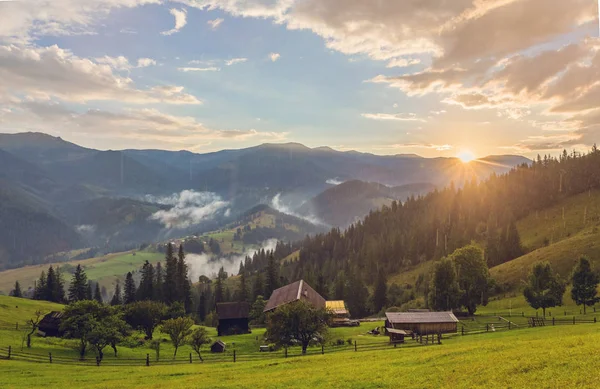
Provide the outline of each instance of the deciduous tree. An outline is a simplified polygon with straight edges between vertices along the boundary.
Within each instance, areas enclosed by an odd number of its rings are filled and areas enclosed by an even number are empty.
[[[178,317],[180,318],[171,319],[164,321],[161,326],[160,331],[168,335],[174,348],[173,360],[175,359],[178,348],[183,345],[185,341],[191,333],[191,327],[194,325],[193,320],[188,317]]]
[[[597,287],[600,282],[600,278],[597,273],[593,271],[592,267],[588,259],[582,256],[573,270],[571,280],[572,278],[572,283],[571,296],[577,305],[583,305],[584,313],[585,315],[587,306],[592,306],[600,300],[597,296]]]
[[[200,360],[203,361],[201,354],[201,347],[206,344],[210,344],[211,340],[208,336],[208,333],[205,327],[199,327],[194,330],[189,337],[188,343],[193,349],[197,354]]]
[[[534,265],[528,278],[528,282],[523,292],[525,299],[532,308],[537,309],[542,308],[544,317],[546,308],[561,306],[564,293],[566,288],[558,275],[554,273],[549,263],[543,262]]]

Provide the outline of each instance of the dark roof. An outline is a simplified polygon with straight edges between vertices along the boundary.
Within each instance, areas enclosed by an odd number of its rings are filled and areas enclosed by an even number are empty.
[[[325,308],[326,303],[325,299],[304,281],[300,280],[275,290],[272,294],[264,309],[264,312],[273,310],[282,305],[284,305],[301,299],[306,301],[318,308]]]
[[[452,312],[390,312],[386,313],[386,317],[389,322],[395,324],[409,324],[432,323],[441,323],[458,322],[458,320]]]
[[[211,346],[211,348],[215,346],[219,346],[224,348],[226,345],[223,341],[219,340],[215,341]]]
[[[61,322],[61,318],[63,317],[64,313],[61,311],[53,311],[44,316],[44,318],[39,322],[38,328],[43,331],[49,329],[54,329],[58,330],[60,326]]]
[[[404,330],[401,330],[390,328],[386,328],[386,331],[389,333],[403,335],[407,335],[410,333]]]
[[[248,318],[249,316],[250,305],[246,302],[230,302],[226,303],[217,303],[217,312],[219,320],[226,319],[233,319]]]

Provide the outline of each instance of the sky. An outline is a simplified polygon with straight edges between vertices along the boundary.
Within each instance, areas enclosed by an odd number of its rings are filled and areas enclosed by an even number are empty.
[[[600,46],[597,0],[140,0],[0,0],[0,132],[42,131],[87,147],[100,149],[149,148],[203,152],[252,146],[263,143],[300,142],[310,147],[329,146],[339,150],[356,150],[378,154],[414,153],[427,157],[466,155],[517,154],[528,156],[556,154],[563,149],[585,151],[600,138]]]

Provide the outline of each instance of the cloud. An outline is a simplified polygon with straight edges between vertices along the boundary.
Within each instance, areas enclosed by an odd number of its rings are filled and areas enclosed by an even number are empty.
[[[411,121],[426,122],[426,120],[420,118],[414,113],[387,114],[383,113],[377,113],[373,114],[361,114],[361,116],[368,119],[388,121]]]
[[[326,180],[326,184],[332,185],[336,185],[336,186],[341,184],[345,181],[342,181],[336,177],[337,178],[334,178]]]
[[[279,53],[270,53],[268,56],[269,59],[273,62],[275,62],[279,60],[281,56]]]
[[[415,65],[422,63],[420,59],[411,58],[409,59],[403,58],[395,58],[397,59],[393,59],[385,66],[388,68],[404,68]]]
[[[79,225],[75,227],[77,232],[84,234],[90,234],[95,232],[96,230],[96,226],[94,225]]]
[[[246,256],[252,257],[257,252],[261,250],[270,251],[274,250],[277,244],[277,239],[268,239],[262,243],[260,247],[256,249],[247,249],[242,255],[235,255],[228,257],[220,257],[216,258],[208,254],[186,254],[186,262],[189,268],[190,279],[195,283],[202,274],[209,277],[217,276],[216,275],[222,266],[229,275],[237,274],[241,262],[245,260]]]
[[[127,58],[123,56],[115,57],[106,56],[100,57],[95,59],[96,62],[100,64],[107,64],[112,68],[116,70],[128,70],[132,68]]]
[[[123,34],[133,34],[133,35],[137,34],[137,31],[131,28],[124,28],[119,31],[119,32]]]
[[[142,141],[148,146],[179,150],[186,148],[193,148],[197,145],[205,145],[217,140],[243,141],[251,138],[264,139],[284,139],[287,133],[260,132],[254,129],[244,130],[233,129],[229,130],[209,128],[193,117],[172,115],[153,109],[124,109],[120,111],[112,111],[93,109],[81,112],[74,111],[57,102],[13,101],[3,104],[9,111],[0,113],[0,130],[8,131],[12,128],[33,128],[40,131],[56,134],[69,136],[92,137],[97,140],[105,137],[115,140],[120,140],[132,145]]]
[[[233,59],[227,60],[226,63],[227,66],[231,66],[237,64],[246,62],[249,59],[245,58],[235,58]]]
[[[113,66],[124,70],[129,62],[123,57],[112,58],[108,57],[100,58],[100,62],[78,57],[67,50],[62,49],[57,46],[44,47],[7,45],[9,46],[0,46],[0,93],[17,93],[47,99],[53,96],[65,101],[83,103],[96,100],[113,100],[137,104],[156,103],[179,104],[202,104],[197,98],[184,92],[184,87],[167,85],[153,87],[143,90],[137,89],[131,79],[113,73]]]
[[[142,68],[151,66],[155,66],[157,63],[154,59],[148,58],[139,58],[137,62],[137,66],[138,68]]]
[[[160,210],[150,216],[150,220],[156,220],[160,222],[167,228],[182,229],[198,224],[203,221],[212,219],[220,211],[228,206],[229,202],[225,201],[217,194],[210,192],[196,192],[192,190],[185,190],[180,193],[171,197],[171,201],[174,203],[172,208],[168,210]]]
[[[279,212],[305,220],[314,225],[321,226],[327,226],[327,224],[320,220],[317,216],[311,215],[301,215],[293,211],[288,205],[284,204],[281,198],[281,193],[277,193],[279,194],[275,195],[271,202],[271,207]]]
[[[207,24],[210,26],[213,31],[217,30],[224,21],[225,20],[221,18],[217,18],[217,19],[207,21]]]
[[[218,67],[208,67],[204,68],[194,67],[181,67],[177,69],[182,72],[216,72],[222,70]]]
[[[173,8],[169,10],[172,16],[173,15],[175,19],[175,25],[173,29],[166,31],[160,33],[163,35],[168,36],[176,33],[180,31],[187,23],[187,12],[184,8],[180,10]]]
[[[419,143],[405,143],[401,144],[395,144],[376,147],[373,149],[382,150],[388,150],[410,148],[415,148],[432,149],[438,151],[446,151],[454,149],[454,146],[447,144],[441,144]]]

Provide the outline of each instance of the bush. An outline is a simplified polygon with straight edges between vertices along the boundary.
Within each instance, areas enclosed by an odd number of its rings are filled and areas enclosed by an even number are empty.
[[[339,346],[343,346],[345,343],[344,339],[340,339],[342,338],[336,340],[336,345]]]
[[[353,344],[353,340],[352,338],[348,338],[346,341],[348,345],[352,345]]]

